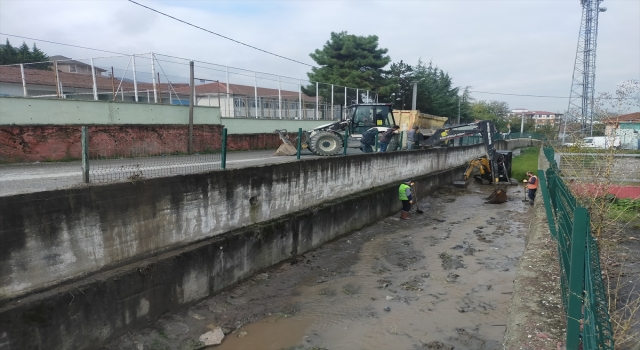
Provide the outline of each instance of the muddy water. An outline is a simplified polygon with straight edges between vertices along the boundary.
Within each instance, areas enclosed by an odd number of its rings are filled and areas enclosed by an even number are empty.
[[[487,205],[483,199],[491,192],[491,187],[471,185],[467,190],[445,188],[420,202],[424,215],[412,214],[412,220],[407,222],[391,217],[336,241],[260,275],[181,314],[166,317],[154,326],[113,343],[108,348],[115,349],[189,348],[198,336],[214,326],[221,326],[227,335],[218,349],[450,349],[501,349],[517,261],[524,249],[525,222],[529,206],[521,201],[522,195],[518,188],[509,188],[511,201],[500,205]],[[179,332],[172,331],[176,324],[185,326]]]

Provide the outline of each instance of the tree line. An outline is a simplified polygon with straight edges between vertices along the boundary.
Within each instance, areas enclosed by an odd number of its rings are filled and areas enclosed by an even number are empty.
[[[36,47],[38,46],[34,43],[31,49],[24,41],[20,47],[13,47],[7,38],[5,45],[0,45],[0,65],[4,65],[24,63],[28,63],[43,62],[49,59],[48,55]]]
[[[309,55],[316,63],[318,67],[314,67],[307,73],[309,80],[342,86],[350,86],[377,92],[379,102],[392,103],[395,109],[412,109],[413,82],[417,82],[417,91],[416,108],[424,113],[450,118],[450,123],[456,123],[459,114],[461,123],[491,119],[501,132],[507,132],[507,125],[511,125],[511,131],[520,131],[520,122],[515,123],[517,118],[509,118],[510,109],[508,103],[501,101],[476,100],[471,96],[470,86],[463,87],[455,86],[451,76],[432,62],[425,63],[420,59],[414,66],[401,60],[393,63],[388,53],[388,49],[379,47],[377,35],[357,36],[345,32],[332,32],[330,38],[321,49],[317,49]],[[302,88],[307,95],[313,96],[317,94],[327,100],[331,99],[331,89],[326,85],[321,85],[317,91],[314,83]],[[334,94],[338,101],[343,101],[344,95],[341,91]],[[533,122],[528,120],[525,131],[533,130]],[[355,96],[349,96],[349,103],[356,103]]]

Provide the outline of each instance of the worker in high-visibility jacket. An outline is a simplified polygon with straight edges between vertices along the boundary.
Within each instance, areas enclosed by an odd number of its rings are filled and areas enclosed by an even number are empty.
[[[445,129],[445,130],[441,132],[441,138],[446,138],[448,135],[448,130]],[[444,143],[445,147],[448,147],[449,141],[450,140],[446,140],[442,143]]]
[[[413,197],[411,191],[411,187],[413,184],[411,180],[407,178],[399,187],[399,198],[402,203],[402,209],[400,218],[405,220],[409,220],[409,212],[413,203]]]
[[[528,180],[524,180],[527,182],[527,186],[528,197],[530,200],[530,204],[533,205],[534,203],[535,198],[538,186],[538,178],[531,172],[527,172],[526,175],[528,176]]]

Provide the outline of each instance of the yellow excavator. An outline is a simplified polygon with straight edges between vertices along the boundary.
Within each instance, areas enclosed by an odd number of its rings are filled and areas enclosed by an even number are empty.
[[[496,133],[496,129],[492,121],[486,120],[473,123],[457,125],[439,129],[430,138],[425,141],[425,146],[430,147],[440,144],[445,144],[456,139],[481,134],[486,150],[486,155],[475,159],[470,162],[461,180],[454,181],[453,185],[457,187],[466,187],[468,180],[472,177],[477,181],[484,184],[505,185],[511,185],[513,181],[510,178],[511,174],[512,152],[495,150],[492,136]],[[502,186],[496,188],[487,199],[487,203],[496,204],[504,203],[508,200],[506,192],[506,187]]]

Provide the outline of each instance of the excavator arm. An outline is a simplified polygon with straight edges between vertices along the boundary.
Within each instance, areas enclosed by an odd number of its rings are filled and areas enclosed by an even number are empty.
[[[465,181],[472,177],[478,177],[481,179],[485,179],[491,175],[490,167],[488,159],[485,157],[481,157],[471,161],[468,166],[463,176],[462,181]]]
[[[432,136],[423,143],[427,147],[432,147],[448,141],[480,134],[485,146],[487,162],[491,173],[491,182],[495,184],[509,182],[508,173],[504,156],[496,151],[494,145],[493,136],[497,131],[493,122],[489,120],[485,120],[477,122],[452,126],[436,130]],[[466,174],[473,170],[473,160],[465,174],[465,180],[469,177]]]

